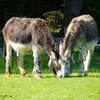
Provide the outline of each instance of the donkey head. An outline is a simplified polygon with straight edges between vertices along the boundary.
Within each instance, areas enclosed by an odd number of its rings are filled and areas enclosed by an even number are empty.
[[[59,53],[53,50],[52,49],[49,62],[49,66],[52,72],[58,77],[62,77],[62,73],[60,64],[58,63],[59,59]]]
[[[61,65],[62,77],[69,77],[72,72],[73,66],[74,68],[74,63],[73,59],[71,55],[72,55],[71,52],[71,48],[67,48],[65,52],[64,53],[63,46],[63,42],[60,42],[59,48],[60,56],[58,63]]]

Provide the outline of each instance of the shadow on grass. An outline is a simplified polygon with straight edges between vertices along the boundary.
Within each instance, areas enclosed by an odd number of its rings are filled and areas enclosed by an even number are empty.
[[[55,76],[45,76],[42,78],[58,78]]]
[[[80,78],[93,77],[100,78],[100,72],[95,72],[97,71],[93,72],[89,72],[88,75],[89,76],[79,76],[77,72],[71,74],[73,75],[69,76],[72,78],[75,77]]]

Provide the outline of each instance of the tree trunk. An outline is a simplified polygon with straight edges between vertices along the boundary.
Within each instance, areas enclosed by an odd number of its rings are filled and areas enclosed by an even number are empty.
[[[2,1],[0,0],[0,29],[1,31],[4,26],[4,21],[3,12],[2,5]]]
[[[67,27],[68,26],[70,22],[73,18],[83,14],[84,9],[82,8],[84,8],[83,3],[84,5],[84,0],[64,0],[64,27]]]

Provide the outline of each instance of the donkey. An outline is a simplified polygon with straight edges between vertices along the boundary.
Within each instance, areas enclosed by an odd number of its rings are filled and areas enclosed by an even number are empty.
[[[88,69],[90,62],[91,56],[97,43],[98,39],[98,35],[96,22],[94,20],[90,15],[83,15],[78,17],[77,17],[72,20],[69,25],[67,29],[66,35],[65,36],[62,43],[61,41],[59,47],[59,52],[61,57],[59,61],[59,62],[61,66],[62,73],[62,77],[65,77],[70,76],[70,75],[72,72],[74,66],[74,62],[73,57],[75,49],[77,51],[79,51],[79,56],[78,60],[80,69],[79,70],[79,76],[87,76],[88,74]]]
[[[41,68],[40,70],[41,58],[42,53],[43,55],[44,49],[45,49],[50,57],[49,64],[49,66],[53,73],[59,77],[61,73],[61,68],[59,64],[58,65],[59,54],[59,50],[58,45],[56,41],[53,37],[48,26],[44,20],[39,18],[22,18],[14,17],[7,21],[7,24],[6,22],[5,26],[2,31],[4,38],[5,44],[4,48],[5,47],[4,59],[6,63],[6,74],[9,75],[10,75],[11,71],[11,67],[10,69],[11,64],[12,50],[13,48],[17,53],[17,61],[18,67],[20,71],[22,76],[24,76],[28,75],[23,63],[23,56],[27,54],[33,54],[34,60],[34,65],[33,72],[35,77],[37,78],[41,78],[42,77]]]

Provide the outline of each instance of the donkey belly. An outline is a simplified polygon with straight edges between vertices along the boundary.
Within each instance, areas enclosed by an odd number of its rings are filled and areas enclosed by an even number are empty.
[[[94,48],[96,45],[98,41],[99,40],[96,40],[86,43],[86,50],[92,50],[93,49],[94,51]]]
[[[32,46],[32,42],[27,44],[25,44],[15,43],[10,41],[10,45],[12,46],[14,50],[22,54],[32,54],[33,53]],[[44,51],[44,47],[41,45],[39,44],[37,45],[38,51],[41,55]]]
[[[12,46],[14,50],[22,54],[32,54],[33,53],[32,48],[32,43],[25,44],[15,43],[10,41],[10,45]]]
[[[92,40],[94,41],[86,42],[82,42],[80,41],[76,42],[75,49],[73,50],[78,51],[81,49],[82,49],[83,45],[84,46],[86,50],[93,50],[96,45],[98,40]]]

